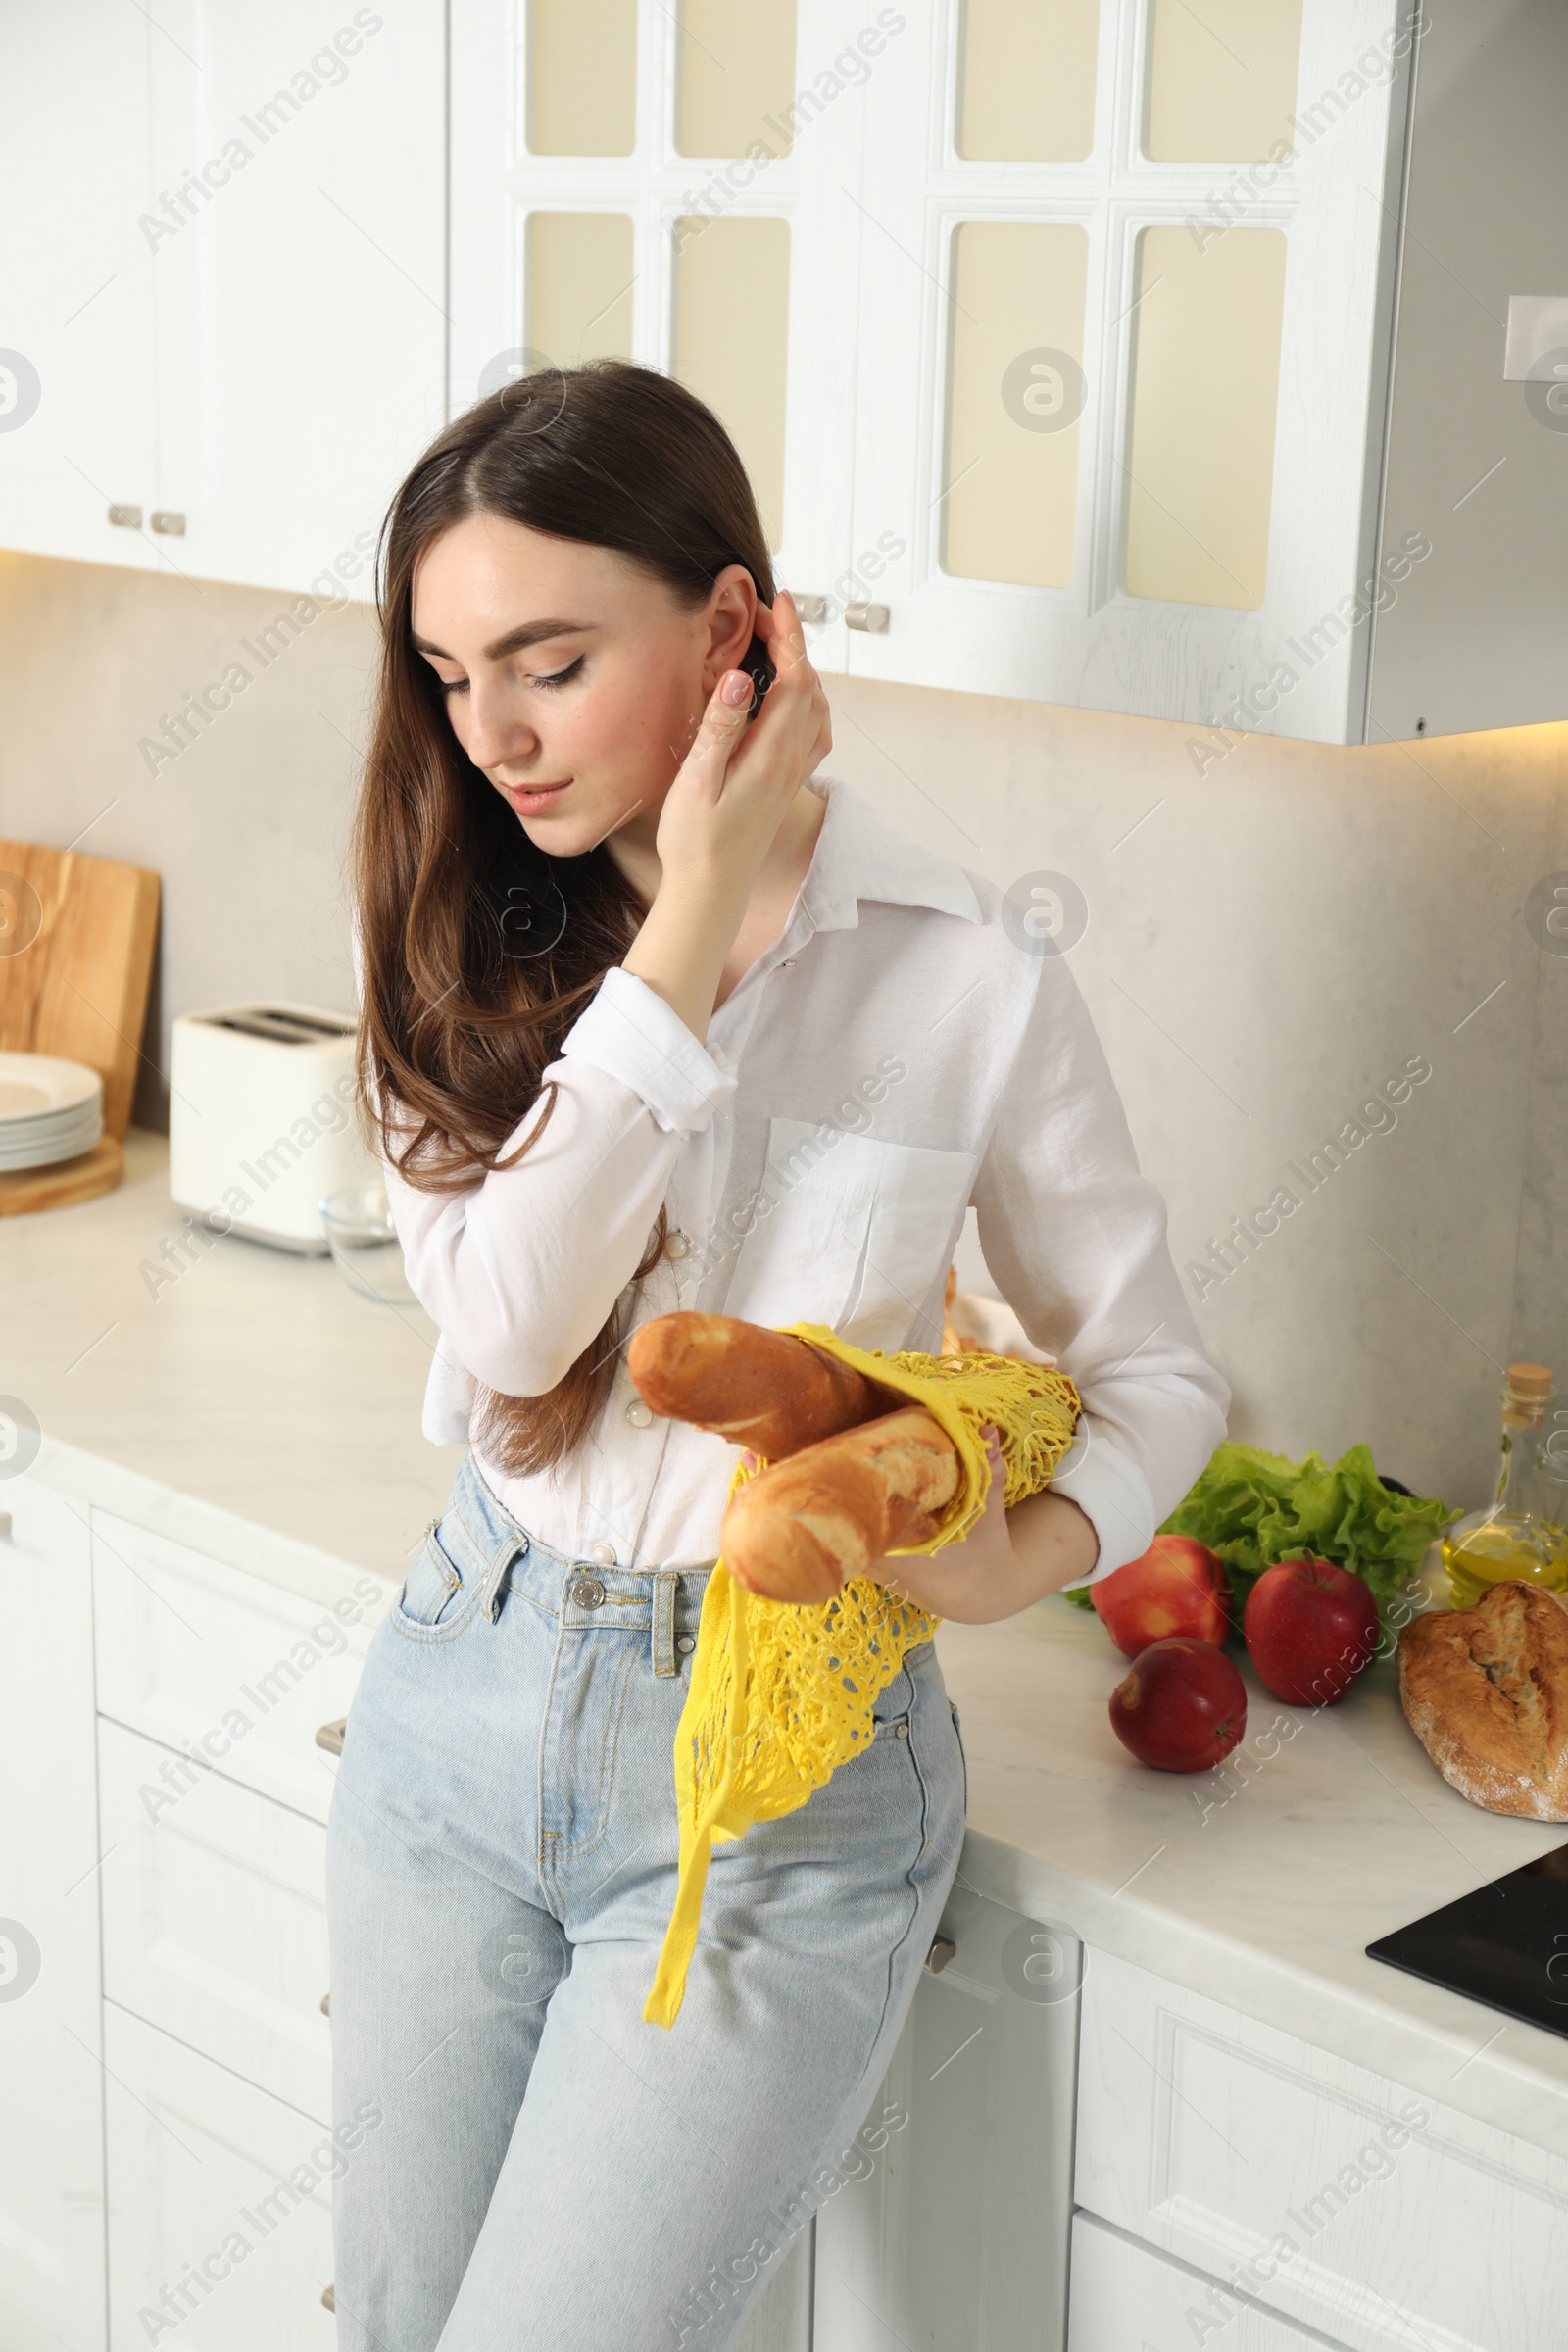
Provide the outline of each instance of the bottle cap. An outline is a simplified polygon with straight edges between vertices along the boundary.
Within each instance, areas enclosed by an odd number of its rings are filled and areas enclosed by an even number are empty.
[[[1550,1369],[1540,1364],[1522,1362],[1509,1365],[1507,1376],[1509,1386],[1522,1396],[1535,1398],[1548,1396],[1553,1383]]]

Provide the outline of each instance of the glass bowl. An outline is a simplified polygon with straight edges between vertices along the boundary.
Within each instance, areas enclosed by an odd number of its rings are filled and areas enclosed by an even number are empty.
[[[386,1304],[416,1304],[407,1280],[402,1253],[383,1188],[376,1184],[325,1196],[318,1203],[331,1257],[350,1288],[359,1296]]]

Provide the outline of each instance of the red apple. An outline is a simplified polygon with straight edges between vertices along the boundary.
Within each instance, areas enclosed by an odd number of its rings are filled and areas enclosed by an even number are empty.
[[[1243,1616],[1246,1644],[1262,1681],[1273,1695],[1292,1705],[1320,1706],[1336,1702],[1364,1670],[1379,1644],[1380,1631],[1376,1601],[1364,1580],[1337,1564],[1308,1556],[1280,1562],[1262,1574],[1249,1595]]]
[[[1092,1603],[1118,1649],[1134,1658],[1154,1642],[1173,1637],[1188,1637],[1222,1647],[1230,1628],[1230,1586],[1224,1566],[1217,1554],[1194,1540],[1176,1535],[1158,1535],[1148,1551],[1089,1587]]]
[[[1110,1722],[1118,1738],[1140,1761],[1166,1771],[1196,1771],[1215,1765],[1230,1753],[1244,1735],[1247,1711],[1247,1691],[1237,1669],[1221,1648],[1193,1638],[1159,1639],[1142,1651],[1109,1699]]]

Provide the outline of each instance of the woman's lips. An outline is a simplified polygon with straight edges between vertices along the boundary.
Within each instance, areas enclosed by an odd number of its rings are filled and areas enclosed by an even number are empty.
[[[514,808],[520,815],[535,814],[551,807],[569,787],[571,778],[560,782],[536,786],[518,786],[502,783],[500,787]]]

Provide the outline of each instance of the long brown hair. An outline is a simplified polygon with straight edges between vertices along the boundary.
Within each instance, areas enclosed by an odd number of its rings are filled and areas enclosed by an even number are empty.
[[[358,1059],[362,1094],[376,1106],[380,1147],[405,1178],[424,1191],[459,1191],[517,1162],[548,1122],[555,1097],[541,1076],[607,970],[626,955],[645,911],[605,846],[573,858],[553,858],[529,843],[509,806],[456,741],[433,671],[412,645],[412,587],[417,558],[439,533],[472,514],[496,514],[547,534],[619,551],[695,610],[726,564],[744,564],[765,605],[775,599],[767,544],[742,460],[717,417],[672,377],[621,360],[527,374],[464,413],[429,446],[398,491],[383,524],[376,566],[382,649],[377,709],[354,832],[354,883],[364,965]],[[620,1336],[618,1309],[548,1395],[520,1397],[481,1387],[478,1436],[497,1466],[518,1475],[547,1467],[576,1446],[603,1407]],[[500,1148],[543,1093],[548,1098],[528,1139],[507,1159]],[[655,1264],[666,1232],[662,1209],[635,1281]],[[762,641],[754,637],[743,667],[768,666]]]

